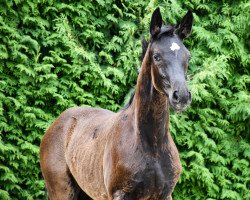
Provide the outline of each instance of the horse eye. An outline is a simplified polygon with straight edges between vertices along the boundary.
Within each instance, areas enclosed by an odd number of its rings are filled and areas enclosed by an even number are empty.
[[[160,56],[158,54],[154,54],[154,56],[153,56],[155,61],[158,62],[161,60]]]

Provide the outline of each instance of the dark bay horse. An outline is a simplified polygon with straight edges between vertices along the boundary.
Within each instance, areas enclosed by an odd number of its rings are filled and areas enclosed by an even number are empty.
[[[43,138],[41,143],[40,156],[42,173],[44,177],[50,200],[88,199],[101,200],[171,200],[173,190],[181,172],[181,166],[178,151],[169,132],[169,104],[177,111],[183,111],[191,103],[191,96],[186,83],[186,75],[190,54],[182,42],[191,32],[193,18],[191,10],[186,14],[178,25],[174,26],[163,25],[162,17],[158,7],[152,15],[150,26],[150,33],[151,37],[143,60],[141,70],[138,77],[134,98],[128,107],[116,113],[103,109],[76,107],[65,110],[50,127]]]

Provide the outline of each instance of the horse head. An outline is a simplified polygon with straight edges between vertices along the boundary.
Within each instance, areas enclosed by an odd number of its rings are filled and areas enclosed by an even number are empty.
[[[185,39],[191,33],[193,17],[191,11],[188,11],[179,24],[173,26],[167,25],[163,25],[162,16],[158,7],[154,12],[151,19],[150,27],[150,31],[151,37],[148,49],[150,58],[152,82],[155,89],[160,93],[165,94],[168,98],[171,106],[177,111],[184,111],[191,102],[191,94],[187,87],[186,79],[186,75],[189,61],[190,57],[190,53],[183,43],[183,39]]]

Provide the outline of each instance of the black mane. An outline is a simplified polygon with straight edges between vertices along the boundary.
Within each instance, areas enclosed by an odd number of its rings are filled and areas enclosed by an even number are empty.
[[[146,39],[143,38],[141,42],[142,44],[142,51],[141,56],[140,59],[141,57],[141,62],[142,62],[146,53],[149,43]]]
[[[121,109],[124,110],[125,110],[130,107],[131,103],[132,104],[135,93],[135,91],[133,91],[130,97],[130,99],[128,103]]]

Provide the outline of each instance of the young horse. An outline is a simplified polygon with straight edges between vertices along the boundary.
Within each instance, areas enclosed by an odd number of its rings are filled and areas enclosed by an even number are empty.
[[[40,155],[42,172],[45,180],[50,200],[88,199],[103,200],[171,200],[172,192],[181,173],[181,166],[177,149],[169,132],[169,104],[177,111],[183,111],[191,102],[191,95],[187,88],[185,78],[190,54],[181,41],[190,34],[193,20],[192,14],[189,10],[178,26],[163,26],[161,14],[159,8],[153,12],[150,27],[151,38],[143,60],[142,67],[137,82],[135,94],[131,103],[128,107],[117,113],[102,109],[77,107],[69,109],[62,113],[47,131],[41,143]]]

